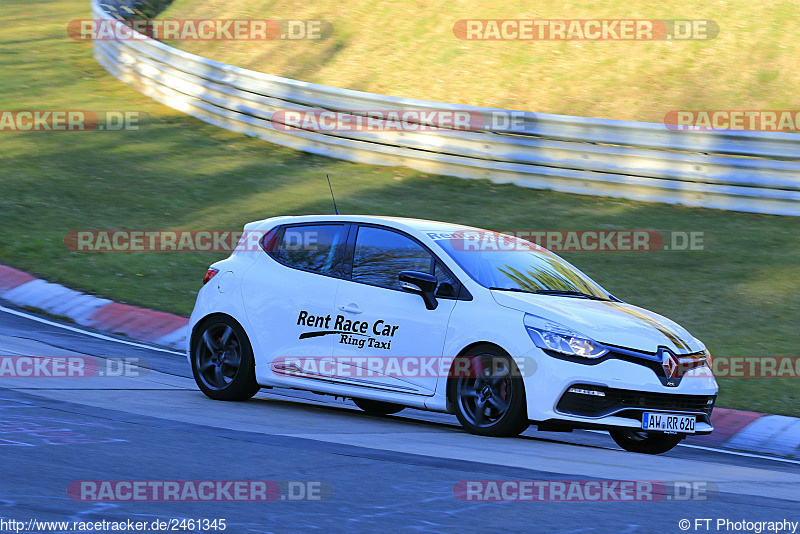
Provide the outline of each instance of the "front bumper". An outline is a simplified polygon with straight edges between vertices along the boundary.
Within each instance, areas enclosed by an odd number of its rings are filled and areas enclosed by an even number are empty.
[[[526,356],[537,361],[536,372],[524,378],[528,409],[528,418],[541,429],[611,429],[616,428],[641,429],[642,415],[645,411],[696,415],[695,434],[707,434],[713,431],[710,417],[718,388],[715,380],[707,368],[694,369],[687,372],[676,387],[666,387],[651,366],[619,359],[609,359],[593,365],[589,365],[553,358],[537,348]],[[601,392],[603,396],[569,392],[570,388]]]

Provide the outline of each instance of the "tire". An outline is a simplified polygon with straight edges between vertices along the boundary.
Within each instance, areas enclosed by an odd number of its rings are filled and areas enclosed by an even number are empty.
[[[457,359],[454,367],[456,371],[449,383],[448,395],[457,417],[463,428],[473,434],[499,437],[516,436],[523,432],[530,424],[527,418],[526,400],[524,386],[519,372],[511,357],[495,346],[480,346],[472,349]],[[465,368],[466,372],[458,371]]]
[[[233,401],[244,401],[254,396],[260,388],[255,379],[255,366],[252,348],[244,329],[232,318],[225,316],[217,316],[204,321],[197,330],[198,334],[193,341],[191,353],[191,360],[193,375],[198,386],[205,395],[214,400]]]
[[[397,413],[403,410],[405,406],[392,403],[376,401],[364,399],[355,399],[354,397],[353,401],[356,405],[358,407],[365,412],[374,415],[389,415]]]
[[[629,430],[611,430],[609,433],[614,441],[622,448],[626,451],[649,454],[660,454],[668,451],[675,447],[685,436],[678,434],[667,434],[659,432],[649,432]]]

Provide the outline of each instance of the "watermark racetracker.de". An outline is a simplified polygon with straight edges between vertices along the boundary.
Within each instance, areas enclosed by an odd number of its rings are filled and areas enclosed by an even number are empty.
[[[454,485],[453,494],[456,499],[465,502],[645,502],[672,501],[707,501],[717,498],[720,488],[712,481],[665,481],[643,480],[461,480]]]
[[[703,251],[706,246],[706,231],[613,230],[514,230],[499,232],[476,230],[450,233],[428,232],[428,236],[435,240],[449,240],[454,249],[461,251],[526,251],[544,248],[554,252],[644,252],[667,251]],[[69,251],[77,252],[259,252],[264,250],[266,233],[261,231],[225,230],[71,230],[64,236],[64,244]],[[319,232],[312,230],[300,231],[286,231],[281,246],[290,246],[300,250],[315,250],[321,242]]]
[[[73,533],[88,532],[142,532],[149,531],[153,532],[166,531],[199,532],[208,532],[225,531],[228,527],[226,518],[177,518],[149,520],[145,521],[128,519],[112,520],[103,519],[97,520],[85,519],[81,521],[70,520],[64,521],[45,521],[32,518],[25,521],[8,518],[0,517],[0,532],[26,533],[31,532],[69,532]]]
[[[67,488],[67,494],[73,501],[88,502],[232,502],[321,501],[330,499],[333,495],[333,487],[329,482],[320,480],[78,480],[70,483]]]
[[[669,130],[678,131],[754,131],[777,132],[800,132],[800,110],[671,110],[664,116],[664,124]]]
[[[530,112],[518,111],[481,111],[452,109],[396,110],[277,110],[270,116],[270,123],[275,130],[288,131],[302,130],[320,132],[365,132],[386,131],[409,132],[461,131],[523,132],[533,128],[536,123],[536,115]]]
[[[284,19],[280,20],[266,19],[127,19],[123,20],[101,19],[77,19],[70,21],[67,27],[67,36],[78,41],[119,41],[152,39],[173,41],[210,40],[228,41],[321,40],[330,38],[335,31],[330,21],[318,19]]]
[[[783,379],[800,377],[800,357],[794,356],[765,355],[759,356],[711,356],[707,350],[704,354],[694,354],[678,356],[669,362],[669,377],[682,377],[691,370],[693,378],[711,377],[718,378],[778,378]]]
[[[636,252],[653,252],[658,250],[689,251],[703,250],[705,233],[701,231],[687,232],[683,231],[661,232],[654,230],[514,230],[497,232],[477,230],[462,231],[449,233],[429,232],[428,236],[434,239],[448,239],[454,250],[484,252],[496,251],[500,252],[534,250],[544,248],[553,252],[607,252],[611,251]]]
[[[383,356],[375,355],[353,356],[338,356],[282,356],[274,358],[269,367],[276,374],[300,377],[325,377],[335,376],[339,379],[357,379],[387,377],[403,379],[416,378],[476,378],[484,376],[530,377],[537,371],[537,364],[531,357],[515,357],[515,364],[510,369],[496,362],[488,363],[476,357],[471,359],[439,356]],[[349,321],[349,325],[335,329],[301,333],[301,338],[318,335],[335,335],[337,344],[352,345],[360,349],[369,348],[379,350],[391,350],[391,340],[382,340],[378,337],[373,337],[374,327],[365,321]],[[332,324],[332,317],[318,316],[322,321],[315,323],[323,327],[325,323]],[[344,320],[344,316],[338,316],[336,320]],[[376,325],[383,326],[383,322],[379,321]]]
[[[765,355],[759,356],[728,356],[714,356],[710,358],[708,370],[717,378],[800,378],[800,357],[794,356]]]
[[[147,360],[137,357],[115,358],[99,358],[88,356],[36,356],[0,355],[0,378],[91,378],[96,377],[113,378],[117,377],[134,378],[143,376],[150,372],[150,364]]]
[[[10,131],[17,132],[77,132],[100,131],[135,131],[148,122],[148,115],[142,111],[119,110],[103,111],[81,110],[0,110],[0,132]]]
[[[454,23],[453,32],[456,38],[463,40],[481,40],[540,41],[554,40],[561,41],[648,41],[671,40],[708,40],[716,38],[719,33],[719,26],[714,20],[705,19],[665,20],[651,19],[462,19]]]

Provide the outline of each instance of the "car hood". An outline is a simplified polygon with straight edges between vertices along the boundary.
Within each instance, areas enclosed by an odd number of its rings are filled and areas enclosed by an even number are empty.
[[[681,326],[667,318],[642,308],[621,302],[601,301],[580,298],[548,295],[517,293],[493,290],[492,294],[497,303],[503,306],[539,316],[552,321],[560,323],[588,336],[601,343],[655,353],[659,346],[665,346],[678,354],[692,353],[704,350],[705,346]]]

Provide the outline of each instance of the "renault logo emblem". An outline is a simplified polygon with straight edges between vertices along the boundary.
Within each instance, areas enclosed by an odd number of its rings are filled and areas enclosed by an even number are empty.
[[[669,351],[664,349],[662,352],[662,366],[668,378],[674,378],[678,376],[679,372],[679,363],[675,355],[674,355]]]

